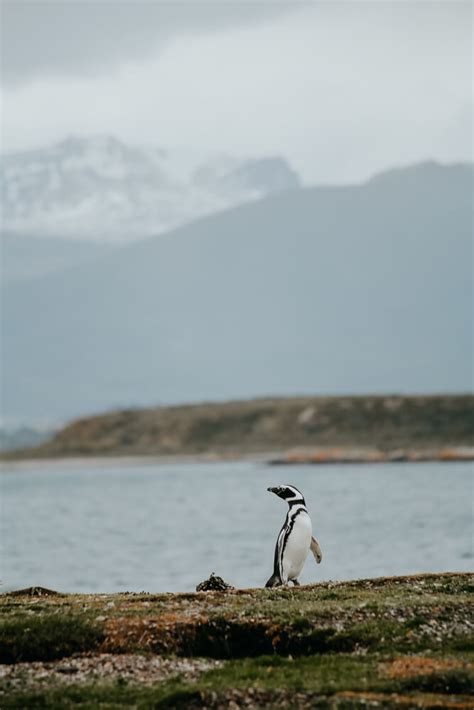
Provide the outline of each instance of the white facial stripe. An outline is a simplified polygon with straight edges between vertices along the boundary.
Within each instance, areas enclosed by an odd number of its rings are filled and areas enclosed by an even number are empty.
[[[289,485],[284,486],[289,490],[293,492],[293,496],[286,499],[287,500],[299,499],[303,499],[303,496],[300,491],[293,486]]]

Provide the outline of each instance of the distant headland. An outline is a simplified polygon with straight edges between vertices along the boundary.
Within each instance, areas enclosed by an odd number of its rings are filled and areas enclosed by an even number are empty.
[[[452,460],[474,460],[474,395],[402,396],[385,396],[339,396],[272,398],[116,411],[76,420],[66,426],[48,441],[35,447],[3,453],[2,459],[37,459],[72,457],[136,457],[140,456],[218,459],[252,456],[265,457],[272,463],[347,463],[393,461]]]

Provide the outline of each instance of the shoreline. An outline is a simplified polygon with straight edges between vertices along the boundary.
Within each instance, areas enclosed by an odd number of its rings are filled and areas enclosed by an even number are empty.
[[[85,465],[103,468],[140,466],[244,462],[265,464],[269,466],[278,466],[285,465],[298,466],[390,464],[405,463],[441,463],[454,462],[465,463],[474,461],[474,447],[444,447],[425,449],[413,448],[384,451],[377,449],[333,448],[292,449],[285,451],[249,452],[213,452],[190,454],[173,454],[167,455],[151,454],[75,455],[42,457],[6,456],[0,457],[0,474],[7,467],[11,469],[25,469],[41,467],[58,467],[79,468]]]
[[[280,455],[273,452],[268,453],[251,453],[222,455],[210,454],[175,454],[171,455],[141,454],[131,455],[125,454],[99,455],[93,456],[89,455],[81,456],[80,455],[39,457],[11,457],[0,457],[0,475],[5,466],[20,468],[33,468],[38,466],[64,466],[72,468],[76,468],[86,465],[92,466],[96,465],[101,468],[107,468],[117,466],[127,467],[137,465],[153,466],[178,464],[237,462],[245,462],[268,463],[271,456]]]

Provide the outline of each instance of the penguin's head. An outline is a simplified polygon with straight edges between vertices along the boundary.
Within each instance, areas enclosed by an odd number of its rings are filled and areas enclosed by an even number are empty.
[[[275,494],[290,504],[297,503],[301,503],[305,506],[305,501],[303,496],[301,492],[295,487],[291,485],[287,484],[277,486],[273,487],[269,487],[267,490]]]

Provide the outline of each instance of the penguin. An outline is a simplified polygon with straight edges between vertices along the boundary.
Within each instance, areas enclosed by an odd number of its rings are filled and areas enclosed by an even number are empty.
[[[302,569],[310,549],[317,563],[321,563],[322,557],[321,550],[317,541],[312,535],[312,526],[303,495],[297,488],[291,485],[281,485],[274,487],[270,487],[266,490],[277,495],[288,503],[289,509],[285,521],[277,539],[274,556],[274,570],[272,575],[266,583],[265,587],[287,586],[290,580],[296,585],[300,585],[297,578]]]

